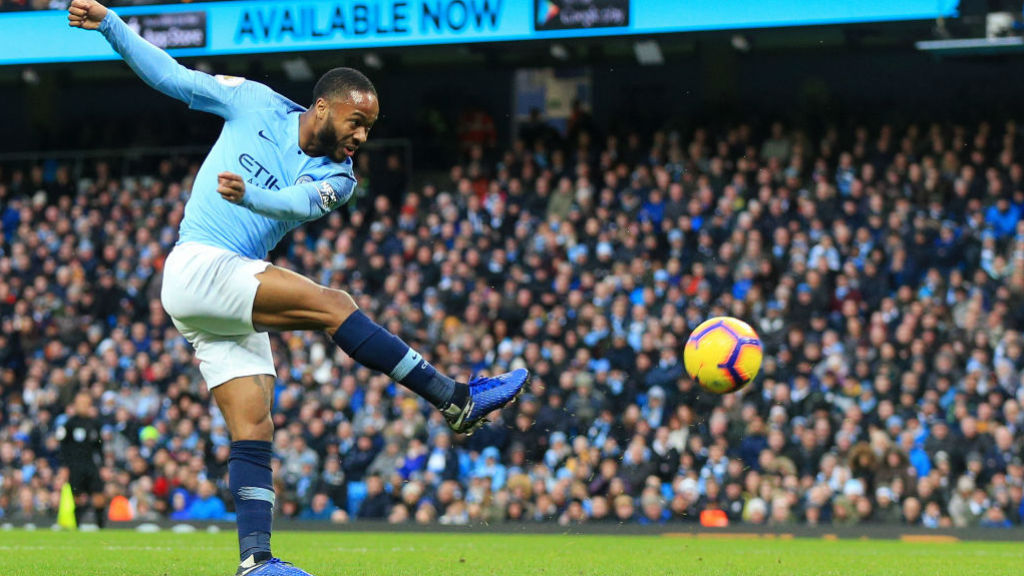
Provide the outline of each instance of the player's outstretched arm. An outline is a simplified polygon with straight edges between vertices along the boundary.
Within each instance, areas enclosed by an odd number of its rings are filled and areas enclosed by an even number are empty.
[[[68,9],[70,26],[91,30],[99,30],[115,50],[146,84],[170,96],[190,104],[192,99],[192,90],[196,83],[193,76],[199,73],[182,66],[164,51],[145,40],[127,26],[114,11],[108,9],[94,0],[73,0]]]
[[[193,108],[211,112],[228,119],[235,109],[247,103],[243,100],[239,102],[238,88],[243,79],[216,78],[204,73],[184,67],[164,51],[145,40],[125,24],[117,14],[94,0],[73,0],[68,9],[69,26],[90,30],[98,30],[114,49],[146,84],[161,92],[184,102]]]
[[[268,190],[246,183],[240,175],[229,172],[223,172],[218,175],[218,191],[224,199],[247,208],[254,212],[274,219],[286,221],[304,221],[317,219],[345,203],[351,198],[356,182],[355,178],[348,174],[340,174],[320,181],[303,183],[276,190]]]

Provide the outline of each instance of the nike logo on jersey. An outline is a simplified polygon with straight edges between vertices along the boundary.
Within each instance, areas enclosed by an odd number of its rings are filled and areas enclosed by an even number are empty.
[[[263,131],[262,129],[258,131],[258,135],[262,138],[275,145],[277,145],[275,141],[265,134],[264,129]]]

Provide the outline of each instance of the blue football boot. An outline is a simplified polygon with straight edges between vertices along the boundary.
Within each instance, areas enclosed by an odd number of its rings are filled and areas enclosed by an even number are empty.
[[[491,377],[480,377],[472,379],[469,383],[469,400],[462,406],[453,403],[442,412],[450,428],[457,433],[471,434],[483,425],[487,414],[506,405],[516,399],[523,391],[530,378],[529,371],[521,368],[510,372]]]
[[[313,576],[289,563],[281,560],[275,557],[258,563],[254,562],[254,558],[251,555],[247,560],[243,562],[239,566],[235,576]]]

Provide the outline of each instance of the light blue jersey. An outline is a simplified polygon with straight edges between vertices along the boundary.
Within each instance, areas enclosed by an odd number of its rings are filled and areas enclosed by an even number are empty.
[[[325,157],[313,158],[306,155],[298,146],[299,117],[305,108],[278,94],[265,85],[236,77],[213,76],[183,67],[167,54],[138,36],[111,10],[100,24],[100,31],[112,46],[148,85],[187,104],[194,109],[216,114],[226,119],[222,132],[198,171],[179,231],[179,243],[192,242],[223,248],[250,258],[263,259],[284,235],[306,221],[317,219],[350,200],[356,183],[350,158],[338,164]],[[223,199],[217,191],[217,175],[224,171],[240,174],[246,180],[246,191],[240,206]]]

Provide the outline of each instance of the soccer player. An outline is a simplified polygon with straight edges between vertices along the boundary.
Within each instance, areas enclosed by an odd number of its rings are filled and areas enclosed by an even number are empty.
[[[102,460],[102,449],[101,426],[95,415],[95,410],[90,395],[83,391],[76,394],[73,405],[73,413],[56,432],[62,458],[69,471],[69,481],[75,501],[75,523],[81,527],[90,503],[94,512],[96,524],[101,528],[105,525],[105,511],[106,505],[103,482],[98,468]]]
[[[267,330],[318,330],[326,332],[341,349],[358,362],[390,376],[437,407],[455,432],[468,434],[484,423],[486,415],[514,400],[530,377],[525,369],[460,383],[438,372],[421,355],[366,316],[347,292],[325,288],[298,274],[269,264],[263,258],[287,232],[344,204],[353,194],[352,156],[366,139],[379,113],[378,96],[372,83],[356,69],[338,68],[325,73],[313,89],[313,105],[307,109],[272,91],[268,86],[236,77],[212,76],[183,67],[163,51],[138,36],[115,13],[93,0],[73,0],[69,7],[70,26],[99,32],[146,84],[197,109],[224,117],[225,126],[197,174],[179,231],[179,242],[166,259],[161,299],[174,324],[193,345],[203,376],[227,422],[232,439],[229,467],[230,487],[235,499],[241,559],[237,574],[256,576],[308,574],[273,557],[269,548],[274,495],[271,470],[272,408],[275,371]]]

